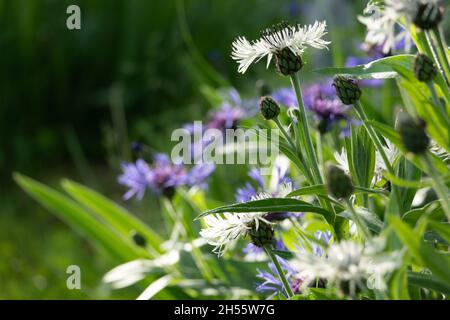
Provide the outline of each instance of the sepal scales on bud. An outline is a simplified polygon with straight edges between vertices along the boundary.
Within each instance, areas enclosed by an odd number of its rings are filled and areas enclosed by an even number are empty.
[[[337,199],[346,199],[350,197],[354,192],[354,188],[350,177],[340,168],[334,165],[328,165],[326,174],[327,182],[327,189],[330,195]]]
[[[420,154],[426,152],[429,146],[430,140],[425,131],[425,124],[423,120],[416,121],[408,115],[404,113],[401,113],[398,118],[397,123],[397,128],[403,143],[407,151],[416,154]]]
[[[437,4],[431,3],[420,3],[417,9],[417,12],[413,20],[414,24],[418,27],[423,30],[428,30],[437,27],[443,18],[443,8]]]
[[[269,120],[274,119],[278,116],[280,112],[280,108],[277,102],[272,98],[268,96],[266,96],[261,98],[260,105],[260,109],[261,113],[266,120]]]
[[[248,234],[250,237],[252,242],[255,246],[262,247],[264,246],[272,243],[274,235],[274,230],[272,225],[268,223],[261,221],[257,224],[253,222],[250,226],[250,231],[249,229]]]
[[[427,56],[419,53],[416,57],[414,63],[414,73],[417,79],[422,82],[428,82],[434,80],[437,74],[437,69],[436,65],[432,59],[431,59]]]
[[[348,105],[354,104],[354,103],[358,102],[362,94],[361,90],[356,80],[349,77],[343,76],[336,76],[333,81],[333,86],[335,87],[337,96],[339,97],[343,104]]]
[[[301,70],[304,64],[301,57],[293,52],[290,48],[284,48],[275,54],[276,64],[277,71],[282,75],[286,76],[290,76]]]

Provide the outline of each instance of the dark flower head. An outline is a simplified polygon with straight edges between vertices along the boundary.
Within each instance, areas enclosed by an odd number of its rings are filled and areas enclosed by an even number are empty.
[[[326,175],[327,183],[327,187],[329,194],[337,199],[346,199],[350,197],[353,193],[354,189],[351,178],[340,168],[334,165],[328,165]]]
[[[422,82],[428,82],[433,81],[437,74],[438,73],[436,65],[432,59],[425,55],[421,53],[417,54],[414,62],[414,73],[417,79]]]
[[[272,98],[268,96],[266,96],[261,98],[260,105],[260,109],[261,113],[266,120],[271,120],[277,118],[280,112],[280,108],[277,102]]]
[[[336,95],[339,97],[343,104],[348,105],[354,104],[359,101],[362,94],[361,90],[356,80],[352,78],[338,75],[334,78],[333,83],[334,88],[335,87],[336,91]]]
[[[426,133],[425,128],[425,123],[420,119],[417,121],[415,120],[405,113],[400,113],[398,117],[397,124],[397,128],[400,134],[403,144],[408,151],[415,154],[420,154],[426,152],[429,146],[430,140]]]
[[[418,27],[423,30],[427,30],[435,28],[439,25],[443,18],[443,13],[444,9],[439,4],[430,2],[428,3],[419,3],[418,6],[416,15],[413,20],[414,24]]]

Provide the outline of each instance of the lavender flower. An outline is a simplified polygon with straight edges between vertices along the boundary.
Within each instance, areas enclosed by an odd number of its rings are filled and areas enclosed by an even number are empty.
[[[256,291],[260,293],[273,293],[270,295],[274,295],[280,293],[287,297],[287,294],[283,285],[281,281],[279,280],[278,273],[274,264],[271,261],[268,265],[270,272],[259,269],[257,269],[257,273],[256,277],[262,280],[262,282],[256,286]],[[292,289],[294,293],[299,293],[298,288],[301,287],[297,284],[302,281],[298,278],[294,278],[294,275],[298,273],[292,268],[286,260],[278,256],[277,255],[277,259],[284,273],[286,278],[289,282]]]
[[[124,194],[123,199],[128,200],[134,196],[135,196],[140,200],[144,197],[145,191],[150,185],[149,178],[151,174],[151,171],[147,163],[144,160],[140,159],[133,163],[122,163],[121,166],[123,174],[118,177],[118,183],[126,186],[130,189]]]
[[[170,160],[168,156],[164,154],[157,154],[154,158],[154,162],[149,179],[150,181],[150,188],[158,195],[165,194],[166,192],[170,192],[178,186],[182,185],[186,183],[187,173],[183,165],[173,165]]]
[[[297,99],[294,90],[291,88],[280,88],[276,90],[271,94],[272,98],[280,104],[288,107],[289,108],[297,108],[298,106]]]
[[[255,182],[257,186],[256,188],[250,183],[248,183],[242,188],[237,189],[235,197],[237,202],[247,202],[258,199],[262,199],[270,197],[284,197],[292,191],[292,182],[288,175],[288,169],[289,163],[286,158],[280,157],[276,159],[272,172],[270,182],[267,186],[266,184],[260,170],[256,168],[252,168],[247,175]],[[303,213],[277,212],[265,214],[265,219],[271,222],[280,221],[290,218],[299,218],[303,216]]]
[[[122,163],[123,174],[120,175],[118,179],[119,184],[123,185],[129,188],[123,197],[125,201],[135,196],[141,201],[147,188],[151,189],[156,195],[165,195],[170,196],[176,187],[183,186],[194,187],[192,186],[206,187],[205,180],[214,172],[214,166],[209,164],[199,164],[195,166],[189,171],[181,164],[173,164],[166,154],[156,154],[151,168],[144,160],[139,159],[134,163]]]
[[[240,108],[234,107],[227,103],[224,103],[220,108],[220,109],[210,114],[210,120],[206,127],[209,129],[217,129],[222,130],[236,128],[238,121],[244,117],[244,113]]]

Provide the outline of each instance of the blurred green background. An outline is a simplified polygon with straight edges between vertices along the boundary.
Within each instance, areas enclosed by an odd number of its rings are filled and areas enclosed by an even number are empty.
[[[305,23],[327,18],[333,47],[329,51],[310,58],[308,68],[332,65],[343,66],[346,57],[356,52],[365,32],[355,19],[362,10],[366,1],[338,0],[297,1],[283,0],[184,0],[87,0],[83,1],[43,0],[0,0],[0,272],[0,299],[55,298],[76,299],[134,297],[138,294],[132,289],[112,292],[99,284],[103,274],[114,266],[107,257],[96,251],[61,222],[30,199],[12,182],[11,172],[18,171],[54,186],[62,176],[87,184],[119,202],[123,191],[115,182],[120,160],[130,160],[130,141],[142,141],[153,150],[168,151],[171,131],[186,122],[203,118],[210,107],[201,90],[208,87],[234,86],[247,96],[257,95],[255,81],[262,77],[274,86],[288,84],[271,72],[266,72],[263,62],[243,77],[237,73],[235,63],[229,58],[231,41],[237,36],[257,37],[260,29],[282,20]],[[124,204],[153,226],[159,221],[155,200],[150,198],[141,205],[134,202]],[[73,263],[82,268],[83,290],[67,290],[66,285],[66,267]],[[66,29],[66,7],[71,4],[80,5],[82,15],[82,30]]]

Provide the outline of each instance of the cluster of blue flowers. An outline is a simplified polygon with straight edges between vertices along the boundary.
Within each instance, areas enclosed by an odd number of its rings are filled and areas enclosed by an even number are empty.
[[[181,164],[173,164],[166,154],[156,154],[151,167],[144,159],[139,159],[134,163],[123,163],[122,166],[123,173],[118,178],[119,184],[126,186],[129,190],[124,194],[123,198],[127,200],[135,196],[141,201],[147,189],[149,189],[157,195],[170,195],[174,189],[180,186],[186,186],[190,187],[197,186],[202,188],[206,187],[206,180],[213,172],[215,168],[212,164],[200,164],[196,165],[189,170]]]

